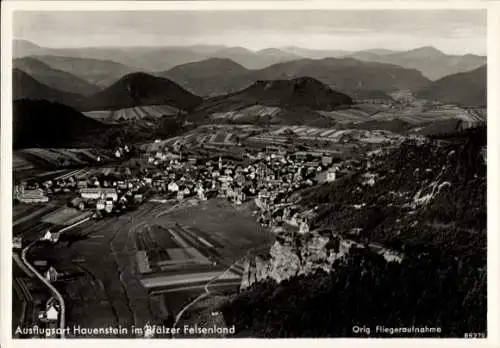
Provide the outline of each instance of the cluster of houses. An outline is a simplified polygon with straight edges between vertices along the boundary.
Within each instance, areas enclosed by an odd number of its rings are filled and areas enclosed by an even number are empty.
[[[225,198],[237,204],[241,204],[249,198],[256,198],[259,204],[264,208],[268,205],[279,201],[279,197],[298,189],[313,185],[319,182],[333,181],[336,177],[336,169],[331,156],[313,156],[306,152],[281,152],[277,151],[272,153],[259,152],[256,156],[240,161],[219,157],[208,159],[202,159],[194,157],[181,158],[174,154],[158,150],[153,154],[148,155],[148,163],[155,166],[154,174],[148,176],[149,182],[156,192],[163,192],[173,198],[182,199],[192,196],[197,196],[202,200],[215,196]]]
[[[296,203],[292,197],[291,193],[296,189],[304,188],[304,183],[291,189],[285,189],[286,194],[282,194],[284,189],[277,187],[270,195],[265,191],[259,193],[256,203],[260,209],[260,214],[258,220],[263,226],[275,227],[279,227],[286,223],[287,224],[298,228],[300,233],[305,233],[309,231],[310,223],[315,215],[315,210],[305,210]],[[308,177],[305,181],[305,186],[309,185],[311,180],[315,184],[335,181],[337,177],[341,177],[358,170],[364,164],[357,160],[347,160],[333,165],[325,170],[318,171],[313,180]],[[284,187],[287,187],[286,182]]]
[[[116,211],[124,210],[129,206],[142,203],[144,195],[147,190],[146,184],[137,178],[130,178],[121,180],[113,181],[108,185],[102,185],[99,181],[93,183],[92,187],[83,186],[78,189],[79,196],[75,197],[70,201],[70,205],[81,210],[87,208],[94,209],[98,212],[104,212],[109,213]]]
[[[21,187],[16,194],[20,201],[43,202],[48,200],[46,192],[57,193],[56,189],[65,188],[67,192],[73,192],[78,195],[69,200],[69,205],[79,209],[90,209],[107,213],[123,211],[128,205],[141,204],[146,194],[154,193],[168,199],[182,200],[190,197],[206,200],[212,197],[222,197],[238,205],[253,198],[262,211],[260,220],[263,225],[272,224],[275,220],[272,215],[276,207],[288,202],[288,198],[292,192],[320,183],[333,181],[344,172],[345,161],[341,163],[330,155],[320,153],[283,151],[280,148],[257,152],[253,155],[248,154],[241,159],[214,157],[203,157],[199,155],[183,156],[167,151],[158,150],[148,153],[142,158],[144,169],[133,174],[129,168],[123,168],[119,175],[89,175],[79,178],[70,176],[55,182],[45,181],[37,188],[29,190]],[[281,220],[291,220],[292,216],[281,214]]]

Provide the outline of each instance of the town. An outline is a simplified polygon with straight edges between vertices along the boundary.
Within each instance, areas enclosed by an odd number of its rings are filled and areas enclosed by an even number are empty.
[[[330,155],[323,155],[317,152],[297,151],[291,152],[277,148],[267,148],[254,154],[246,153],[242,159],[218,156],[202,157],[174,152],[173,149],[165,149],[142,153],[133,168],[126,167],[108,168],[92,168],[52,180],[23,182],[15,186],[14,198],[23,203],[45,203],[57,197],[65,197],[67,206],[79,210],[83,213],[92,212],[92,218],[102,218],[108,215],[125,213],[143,202],[146,198],[160,202],[193,198],[202,201],[216,197],[225,198],[236,206],[253,199],[261,210],[259,221],[262,225],[268,226],[282,220],[289,220],[298,225],[302,222],[296,217],[289,216],[290,209],[280,209],[285,214],[276,219],[271,219],[271,215],[276,217],[276,209],[286,204],[292,192],[321,183],[334,181],[337,177],[345,175],[360,165],[360,161],[352,160],[342,162]]]
[[[362,164],[360,160],[343,161],[327,153],[307,151],[292,151],[277,147],[268,147],[252,151],[246,148],[240,156],[223,156],[216,153],[200,155],[196,150],[180,150],[175,145],[136,152],[132,158],[125,156],[129,149],[120,148],[115,152],[120,161],[114,166],[91,167],[73,170],[50,179],[40,180],[25,180],[14,186],[14,198],[18,205],[43,207],[53,205],[56,210],[43,217],[48,227],[36,233],[13,233],[14,252],[25,250],[37,240],[57,244],[64,232],[86,222],[111,219],[132,212],[148,201],[160,205],[189,203],[196,204],[213,199],[221,199],[236,207],[250,204],[254,209],[253,216],[263,228],[278,232],[284,224],[303,233],[308,232],[308,212],[303,212],[292,204],[290,197],[295,192],[323,182],[330,182],[350,173]],[[165,261],[149,247],[143,250],[138,246],[137,257],[138,274],[149,277],[164,269],[169,261]],[[199,255],[208,244],[209,254],[214,252],[212,243],[198,236],[204,244],[194,248],[177,249],[197,254],[195,260],[198,265],[209,264],[212,269],[198,268],[208,276],[218,264],[219,257]],[[59,303],[51,297],[38,313],[39,321],[49,328],[55,328],[61,316]],[[62,280],[66,275],[49,261],[38,258],[32,266],[48,284]],[[144,287],[168,286],[169,282],[163,282],[150,278],[143,281]],[[183,239],[186,232],[180,231],[171,231],[175,240]],[[166,249],[173,256],[175,249]],[[190,277],[187,273],[184,280],[189,282]],[[142,232],[137,238],[144,238]],[[17,260],[21,268],[24,264]],[[184,241],[180,246],[187,247]],[[27,287],[21,283],[22,289]]]

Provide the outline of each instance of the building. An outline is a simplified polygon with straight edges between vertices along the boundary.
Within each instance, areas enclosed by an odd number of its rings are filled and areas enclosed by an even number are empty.
[[[305,233],[309,232],[309,226],[306,220],[304,220],[299,223],[299,233]]]
[[[207,200],[206,196],[205,195],[205,189],[204,191],[203,187],[199,187],[197,190],[198,198],[203,201]]]
[[[332,169],[328,169],[328,170],[318,173],[315,178],[320,183],[328,182],[332,182],[336,180],[336,170]]]
[[[107,213],[111,213],[113,209],[113,204],[114,202],[112,198],[106,198],[105,203],[105,210]]]
[[[99,199],[96,203],[96,209],[99,210],[104,210],[105,208],[105,200],[101,199]]]
[[[58,310],[53,306],[51,306],[45,311],[40,311],[38,315],[38,319],[42,322],[55,324],[55,322],[57,322],[59,314]],[[53,336],[51,335],[52,331],[48,330],[46,334],[47,338]]]
[[[45,314],[45,319],[48,321],[57,321],[59,316],[59,312],[55,307],[54,305],[50,305],[46,311]]]
[[[106,199],[110,198],[114,201],[118,201],[118,194],[116,189],[114,188],[103,188],[100,187],[96,188],[84,188],[80,189],[80,193],[82,198],[87,199],[97,200],[98,199]]]
[[[135,194],[134,197],[134,201],[137,203],[142,203],[143,199],[143,194]]]
[[[174,182],[172,182],[168,184],[168,191],[173,192],[178,192],[179,190],[179,186]]]
[[[43,241],[49,241],[53,243],[57,243],[59,239],[60,235],[60,233],[54,232],[49,231],[51,230],[47,230],[45,234],[41,239]]]
[[[70,202],[71,206],[72,206],[81,210],[83,210],[85,207],[85,205],[83,201],[80,197],[74,197]]]
[[[47,271],[46,271],[44,275],[46,279],[50,282],[53,282],[57,280],[59,276],[59,274],[56,269],[52,266],[50,266]]]
[[[22,249],[22,237],[18,236],[19,237],[13,237],[13,248],[16,249]]]
[[[41,203],[48,202],[49,198],[47,197],[42,189],[26,189],[22,186],[18,188],[16,186],[16,196],[17,200],[23,203]]]
[[[78,179],[77,186],[79,189],[86,188],[87,188],[88,184],[87,180],[83,179],[79,180]]]

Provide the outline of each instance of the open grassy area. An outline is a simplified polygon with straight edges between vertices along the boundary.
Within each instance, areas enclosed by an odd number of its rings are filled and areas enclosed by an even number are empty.
[[[181,208],[159,218],[168,221],[174,221],[180,224],[190,226],[200,233],[201,233],[203,238],[213,240],[223,246],[217,251],[224,256],[235,260],[245,254],[248,250],[270,242],[274,236],[269,232],[258,224],[255,218],[250,212],[237,209],[225,200],[216,199],[203,202],[196,206]]]

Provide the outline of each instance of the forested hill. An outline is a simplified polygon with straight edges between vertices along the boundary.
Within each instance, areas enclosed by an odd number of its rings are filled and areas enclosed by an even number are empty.
[[[240,293],[222,308],[227,324],[235,324],[240,336],[282,337],[460,337],[469,332],[486,333],[486,165],[485,160],[486,128],[467,131],[447,138],[424,141],[407,141],[397,149],[373,155],[363,170],[328,184],[313,188],[302,197],[303,209],[318,206],[312,228],[330,238],[322,252],[335,260],[327,272],[319,268],[314,272],[291,277],[278,283],[271,279],[256,283]],[[294,238],[296,254],[303,256],[301,262],[313,264],[323,262],[313,251],[304,249],[312,232]],[[398,262],[388,261],[372,249],[373,244],[397,252],[403,257]],[[405,327],[406,332],[393,333],[377,330],[376,325],[388,327]],[[357,325],[370,327],[370,334],[356,334],[352,328]],[[426,330],[425,327],[440,327],[440,332],[415,333],[415,328]],[[357,243],[343,253],[338,250],[346,240]],[[273,256],[268,262],[276,262]]]

